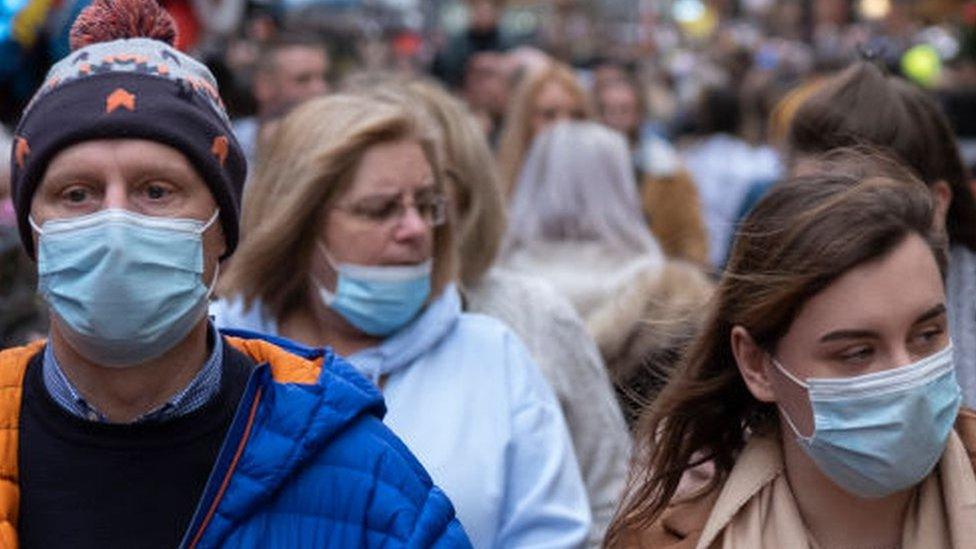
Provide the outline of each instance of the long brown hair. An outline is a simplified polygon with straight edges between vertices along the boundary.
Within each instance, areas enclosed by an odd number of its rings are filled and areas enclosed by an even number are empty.
[[[755,400],[741,378],[730,345],[732,327],[742,325],[762,348],[772,353],[805,302],[850,269],[887,254],[910,234],[918,234],[927,240],[944,274],[946,259],[942,233],[932,228],[933,199],[923,184],[903,168],[875,154],[847,152],[820,161],[817,173],[793,179],[773,189],[751,212],[738,233],[727,270],[721,280],[703,329],[689,348],[673,376],[641,421],[637,431],[635,459],[623,500],[606,538],[606,547],[619,546],[649,527],[673,499],[683,473],[702,463],[711,462],[716,472],[702,493],[715,489],[726,479],[750,434],[773,432],[778,423],[774,405]]]
[[[787,146],[791,157],[821,154],[838,147],[865,145],[887,149],[916,173],[926,185],[932,185],[939,181],[947,182],[952,192],[952,199],[947,213],[946,228],[951,242],[962,244],[976,252],[976,201],[969,186],[967,171],[959,154],[955,136],[947,119],[934,99],[921,89],[898,77],[887,75],[872,62],[860,61],[824,81],[797,109],[787,134]]]

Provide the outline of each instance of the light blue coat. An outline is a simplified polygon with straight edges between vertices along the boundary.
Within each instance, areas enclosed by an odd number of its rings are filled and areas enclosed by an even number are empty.
[[[360,372],[375,381],[386,375],[384,395],[388,409],[384,422],[407,444],[456,507],[458,517],[475,547],[580,547],[586,540],[590,522],[589,506],[565,422],[552,391],[519,340],[502,323],[485,316],[462,313],[460,297],[452,285],[414,320],[379,346],[346,357]],[[212,309],[217,325],[277,333],[277,323],[263,314],[260,303],[245,312],[240,302],[217,302]]]

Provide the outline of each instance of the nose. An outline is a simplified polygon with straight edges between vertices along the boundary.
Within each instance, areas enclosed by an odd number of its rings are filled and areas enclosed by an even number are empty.
[[[919,359],[921,357],[916,356],[908,349],[904,345],[892,350],[891,364],[889,368],[896,368],[908,365]]]
[[[407,241],[417,239],[427,235],[431,228],[421,215],[419,211],[415,205],[411,204],[406,207],[402,216],[398,221],[395,232],[395,239],[399,241]]]
[[[125,182],[113,178],[106,183],[104,190],[104,195],[100,209],[131,209],[130,204],[128,190]]]

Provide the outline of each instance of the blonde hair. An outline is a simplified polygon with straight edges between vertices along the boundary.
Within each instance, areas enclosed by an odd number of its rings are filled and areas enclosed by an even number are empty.
[[[501,179],[489,145],[483,132],[465,105],[451,95],[438,84],[427,80],[416,80],[407,82],[388,82],[375,91],[378,97],[391,101],[422,107],[442,131],[439,142],[442,147],[443,170],[446,182],[454,188],[453,205],[457,214],[457,240],[460,257],[460,279],[467,286],[474,286],[493,264],[498,254],[506,227],[505,206],[501,191]]]
[[[517,88],[509,105],[499,143],[498,161],[501,171],[504,196],[510,197],[513,193],[523,163],[534,137],[531,126],[535,102],[546,85],[552,82],[559,84],[575,98],[582,107],[587,119],[593,119],[593,109],[586,91],[573,73],[570,67],[562,63],[552,62],[544,69],[524,76]]]
[[[445,190],[434,140],[428,127],[406,108],[374,99],[344,95],[333,95],[308,101],[288,115],[267,145],[267,149],[244,193],[241,229],[242,240],[221,283],[220,292],[224,297],[241,296],[248,308],[259,299],[267,311],[279,319],[289,312],[303,306],[312,290],[308,275],[316,240],[325,214],[348,190],[364,153],[374,145],[412,139],[421,146],[434,174],[435,184],[440,191]],[[453,278],[456,263],[452,231],[453,220],[448,215],[448,221],[434,230],[434,268],[432,297],[438,295]]]

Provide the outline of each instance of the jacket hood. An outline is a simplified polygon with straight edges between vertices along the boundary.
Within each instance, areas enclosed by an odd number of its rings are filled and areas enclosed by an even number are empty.
[[[402,329],[386,339],[378,346],[360,351],[349,356],[348,360],[361,373],[376,383],[381,377],[405,368],[440,342],[454,327],[462,312],[460,295],[455,285],[451,284],[412,321]]]

